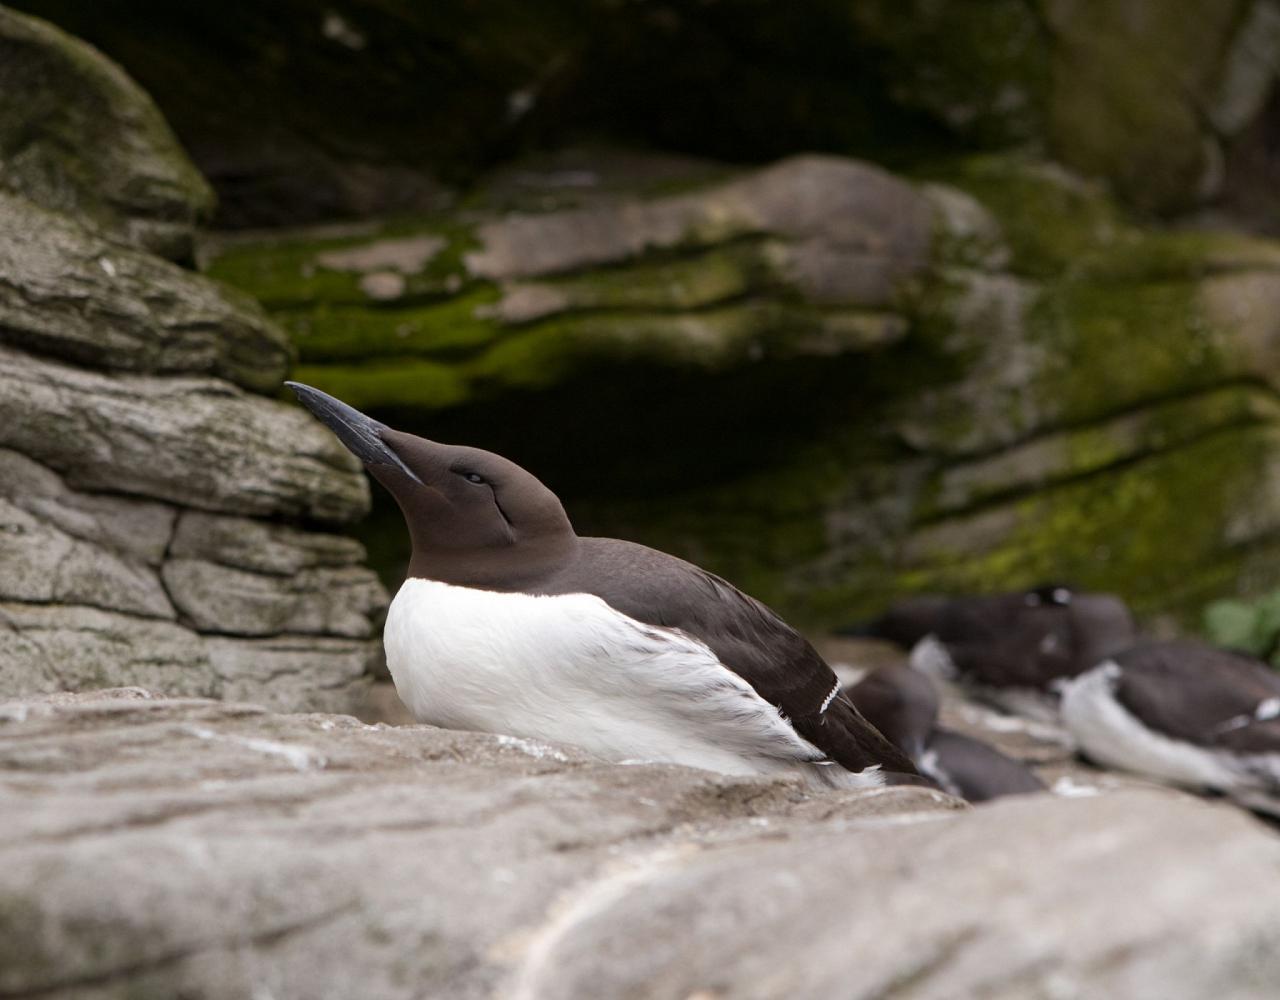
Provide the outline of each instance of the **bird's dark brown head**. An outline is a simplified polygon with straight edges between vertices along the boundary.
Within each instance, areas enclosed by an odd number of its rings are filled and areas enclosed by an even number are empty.
[[[914,758],[922,753],[938,718],[939,700],[931,680],[923,674],[904,665],[892,665],[873,670],[845,693],[867,720],[902,751]]]
[[[315,388],[288,382],[300,401],[334,433],[396,500],[405,517],[414,547],[408,575],[464,585],[512,589],[551,573],[571,555],[578,539],[558,498],[535,477],[508,459],[479,449],[443,444],[391,429]]]

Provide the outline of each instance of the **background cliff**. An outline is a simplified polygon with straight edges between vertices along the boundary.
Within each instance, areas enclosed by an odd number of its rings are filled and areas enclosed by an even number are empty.
[[[66,244],[72,224],[199,268],[220,285],[176,268],[168,329],[227,331],[219,344],[149,346],[123,316],[155,307],[77,250],[96,282],[73,307],[21,288],[2,329],[10,345],[132,377],[200,371],[272,395],[291,356],[298,376],[408,430],[497,449],[530,467],[562,496],[582,533],[618,534],[681,553],[713,568],[812,628],[856,621],[905,591],[1017,587],[1050,578],[1119,591],[1142,613],[1192,620],[1209,599],[1264,593],[1276,584],[1280,255],[1276,178],[1280,9],[1269,0],[1161,3],[1050,0],[814,2],[801,11],[760,2],[471,4],[367,0],[321,4],[19,3],[94,44],[120,66],[78,55],[5,60],[6,90],[29,96],[2,114],[3,188],[58,217],[29,228]],[[354,526],[388,587],[397,585],[406,547],[395,510],[378,494],[372,517]],[[311,517],[304,504],[200,500],[220,513],[264,516],[292,531]],[[53,256],[16,248],[9,259],[19,272]],[[152,501],[196,503],[153,484],[135,487]],[[84,333],[85,302],[116,322]],[[186,316],[197,287],[205,316]],[[84,476],[65,455],[55,472]],[[193,625],[215,616],[178,610]]]

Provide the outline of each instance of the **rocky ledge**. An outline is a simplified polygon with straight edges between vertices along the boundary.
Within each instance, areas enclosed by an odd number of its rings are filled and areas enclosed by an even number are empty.
[[[269,714],[247,704],[160,698],[132,689],[0,703],[0,984],[2,997],[421,997],[841,997],[1054,996],[1264,997],[1280,976],[1280,896],[1259,889],[1259,878],[1280,869],[1280,840],[1241,812],[1171,793],[1128,790],[1082,798],[1034,796],[974,809],[920,788],[815,795],[786,780],[737,780],[675,766],[606,766],[565,747],[422,727],[368,726],[346,716]]]
[[[249,699],[283,710],[349,710],[361,703],[386,597],[357,542],[318,530],[358,519],[368,507],[368,488],[357,464],[331,435],[296,408],[254,393],[277,393],[293,356],[284,334],[250,298],[173,263],[190,257],[195,225],[209,208],[210,193],[146,95],[101,54],[43,22],[0,7],[0,85],[37,96],[0,112],[0,524],[0,696],[140,684],[178,695]]]

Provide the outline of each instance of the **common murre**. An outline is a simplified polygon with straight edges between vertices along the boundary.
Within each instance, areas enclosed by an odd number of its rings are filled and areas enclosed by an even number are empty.
[[[407,578],[392,603],[384,630],[388,664],[400,696],[416,718],[434,725],[573,743],[607,760],[665,761],[733,774],[798,773],[822,785],[873,787],[889,780],[919,781],[912,763],[840,696],[837,677],[808,642],[770,609],[693,564],[634,543],[577,536],[558,498],[527,471],[498,455],[472,448],[435,443],[385,426],[317,389],[289,381],[301,402],[336,434],[398,502],[408,525],[413,548]]]
[[[1023,591],[977,596],[921,596],[896,603],[882,616],[857,631],[891,640],[910,650],[912,665],[937,679],[957,682],[975,697],[1005,710],[1047,722],[1057,720],[1056,684],[1062,679],[1076,676],[1137,641],[1138,632],[1125,602],[1112,594],[1079,592],[1058,583]]]
[[[1213,790],[1233,795],[1261,793],[1280,801],[1280,675],[1266,663],[1193,640],[1142,643],[1115,655],[1062,685],[1061,718],[1085,755],[1096,763],[1142,775],[1182,787]]]
[[[981,741],[937,725],[939,700],[932,678],[905,665],[890,665],[869,671],[859,682],[847,689],[848,696],[863,715],[897,746],[911,757],[921,773],[931,778],[944,790],[973,802],[981,802],[1007,795],[1045,791],[1045,786],[1029,768]]]

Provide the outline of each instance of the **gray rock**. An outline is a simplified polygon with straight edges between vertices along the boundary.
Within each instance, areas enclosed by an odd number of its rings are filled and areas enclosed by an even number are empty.
[[[136,684],[173,696],[203,696],[255,701],[279,710],[350,712],[364,704],[369,673],[378,655],[379,642],[308,635],[286,635],[263,639],[205,636],[184,625],[71,604],[41,604],[0,601],[0,698],[59,691],[80,691]]]
[[[71,536],[110,548],[156,567],[162,560],[173,536],[176,512],[168,505],[105,494],[81,493],[68,489],[56,473],[17,452],[0,449],[0,496]]]
[[[41,20],[0,7],[0,92],[21,96],[0,108],[0,186],[55,210],[89,220],[112,239],[176,260],[191,258],[194,224],[212,213],[213,195],[207,184],[187,158],[152,100],[118,67],[97,50]]]
[[[0,287],[0,339],[88,366],[132,372],[212,374],[260,391],[276,391],[287,370],[291,351],[284,336],[257,304],[243,294],[146,253],[111,243],[69,219],[20,198],[0,193],[0,272],[6,276]]]
[[[94,608],[68,604],[37,604],[5,602],[0,603],[0,694],[11,697],[31,693],[84,690],[125,685],[141,685],[173,695],[221,696],[221,683],[198,634],[173,622],[137,617]]]
[[[297,529],[246,518],[187,510],[179,518],[169,551],[172,557],[203,559],[225,565],[273,575],[291,575],[305,569],[350,566],[362,563],[366,555],[363,546],[353,538]]]
[[[792,158],[743,178],[692,193],[645,200],[620,200],[614,203],[562,212],[510,215],[482,224],[476,232],[483,247],[467,255],[465,264],[473,275],[491,280],[535,277],[628,260],[650,251],[711,244],[746,235],[774,232],[795,241],[820,240],[828,246],[869,257],[896,278],[912,273],[928,261],[933,222],[929,203],[909,184],[869,164],[834,157],[804,156]]]
[[[0,599],[47,603],[83,604],[148,617],[175,618],[174,610],[154,570],[144,564],[66,534],[6,500],[0,499]]]
[[[154,699],[136,690],[0,704],[0,851],[0,991],[8,995],[272,997],[650,998],[733,997],[1058,997],[1263,998],[1275,993],[1280,898],[1259,888],[1259,874],[1280,866],[1280,840],[1231,808],[1162,792],[1127,792],[1077,799],[1031,796],[973,809],[921,789],[813,794],[786,780],[731,779],[680,767],[597,764],[571,748],[421,727],[368,727],[344,717],[268,715],[240,704]]]
[[[236,517],[184,511],[174,531],[175,511],[166,505],[70,490],[56,473],[12,451],[0,450],[0,603],[0,695],[136,684],[173,694],[217,695],[257,701],[282,710],[350,711],[363,703],[366,674],[377,669],[380,644],[369,638],[388,598],[374,575],[362,566],[363,548],[349,539]],[[276,636],[266,641],[212,637],[206,633]],[[185,621],[177,625],[172,597]],[[159,567],[169,547],[173,558]]]
[[[372,571],[359,565],[334,568],[304,568],[289,576],[273,576],[196,559],[173,559],[166,562],[161,573],[166,588],[182,615],[202,632],[271,636],[283,633],[324,634],[362,638],[369,636],[387,603],[387,594]]]
[[[350,521],[364,512],[369,502],[367,483],[353,457],[322,427],[299,408],[247,395],[224,382],[208,379],[102,375],[38,359],[0,347],[0,446],[17,450],[59,471],[73,488],[112,490],[209,510],[248,514],[306,515],[327,521]]]
[[[254,640],[208,637],[204,644],[220,683],[220,696],[230,701],[251,701],[277,711],[353,712],[362,706],[368,698],[369,676],[381,654],[381,641],[377,639],[360,641],[310,636],[279,636]]]

